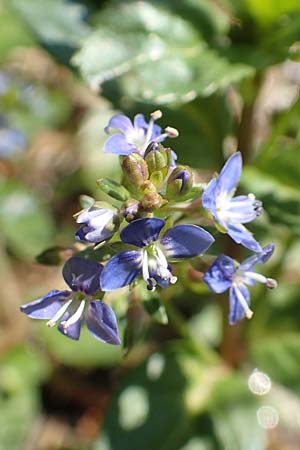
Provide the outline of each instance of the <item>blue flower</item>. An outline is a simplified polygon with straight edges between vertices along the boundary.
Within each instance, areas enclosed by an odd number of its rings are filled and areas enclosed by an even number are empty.
[[[100,290],[100,276],[103,266],[96,262],[80,258],[75,256],[69,259],[65,264],[63,270],[63,277],[71,290],[53,290],[49,292],[43,297],[30,303],[21,306],[20,310],[30,317],[36,319],[46,319],[48,327],[54,327],[59,320],[58,330],[63,334],[72,339],[79,340],[83,317],[91,334],[100,341],[114,345],[120,345],[120,340],[118,334],[117,324],[115,315],[112,309],[106,304],[99,300],[95,300],[94,297]]]
[[[178,131],[173,128],[169,127],[166,128],[164,133],[162,133],[161,127],[155,124],[155,120],[159,119],[163,114],[159,111],[155,111],[151,116],[149,123],[147,123],[143,114],[137,114],[134,118],[133,123],[126,115],[116,115],[111,118],[108,124],[105,128],[105,133],[110,134],[112,129],[115,129],[119,131],[108,138],[104,145],[104,152],[120,155],[127,155],[133,152],[136,152],[143,156],[147,148],[151,142],[155,142],[159,143],[164,141],[168,137],[178,137]]]
[[[120,224],[120,218],[118,214],[114,211],[112,209],[98,208],[96,206],[92,206],[82,211],[77,217],[75,221],[79,224],[83,224],[76,233],[74,237],[78,240],[94,243],[99,243],[104,241],[110,238],[117,230]]]
[[[211,291],[218,293],[222,293],[229,289],[230,310],[229,317],[229,323],[232,325],[246,316],[249,320],[253,314],[250,308],[250,295],[246,284],[251,286],[256,281],[263,283],[270,289],[274,288],[278,285],[275,280],[264,276],[258,273],[253,272],[253,268],[255,264],[261,264],[267,261],[274,251],[274,244],[269,244],[263,248],[261,253],[255,255],[250,257],[240,264],[238,264],[231,258],[225,255],[218,256],[208,271],[204,275],[203,280],[209,287]]]
[[[242,165],[242,158],[240,152],[235,152],[228,160],[224,166],[218,178],[213,178],[204,191],[202,197],[202,204],[204,208],[210,212],[215,220],[226,233],[236,242],[255,252],[262,252],[262,248],[243,224],[250,222],[262,213],[262,206],[261,202],[256,200],[254,194],[233,196],[241,175]]]
[[[158,218],[142,218],[132,222],[126,227],[122,231],[120,235],[123,242],[133,245],[138,249],[124,251],[112,257],[104,268],[101,274],[101,286],[103,291],[111,291],[129,285],[141,274],[149,290],[154,290],[157,285],[164,288],[177,281],[176,277],[172,274],[172,268],[168,262],[168,258],[191,258],[205,252],[215,239],[207,232],[198,226],[189,224],[177,225],[169,229],[159,239],[159,234],[165,225],[165,221]]]

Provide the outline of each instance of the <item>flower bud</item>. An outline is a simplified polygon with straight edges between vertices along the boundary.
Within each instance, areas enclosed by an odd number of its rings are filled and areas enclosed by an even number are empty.
[[[141,202],[142,206],[145,210],[150,210],[159,208],[162,206],[163,200],[161,196],[158,193],[154,192],[148,192],[144,194],[144,195]]]
[[[123,173],[130,184],[139,187],[144,184],[149,177],[149,173],[147,164],[141,155],[137,153],[133,152],[124,158],[122,164]]]
[[[134,199],[129,199],[123,206],[121,212],[123,216],[127,222],[130,222],[138,218],[139,216],[140,202]]]
[[[120,201],[126,201],[129,197],[129,193],[125,187],[111,179],[103,178],[104,179],[99,179],[97,180],[97,184],[102,191],[103,192],[115,199],[119,200]]]
[[[93,206],[82,211],[76,218],[76,223],[83,225],[77,231],[75,235],[76,239],[82,241],[94,243],[99,243],[111,238],[118,229],[120,225],[121,219],[118,213],[111,209],[99,208]]]
[[[185,195],[192,189],[193,185],[193,173],[190,167],[186,166],[177,166],[172,172],[168,180],[166,192],[166,196],[170,199],[178,197]]]
[[[145,153],[145,160],[148,166],[148,167],[150,174],[154,172],[158,171],[165,167],[169,165],[169,157],[167,149],[166,149],[160,144],[153,142],[148,147]]]

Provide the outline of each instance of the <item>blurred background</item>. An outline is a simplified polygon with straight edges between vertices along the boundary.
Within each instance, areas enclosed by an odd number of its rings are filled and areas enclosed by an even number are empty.
[[[0,0],[0,370],[0,450],[300,450],[300,147],[300,5],[299,0],[165,0],[135,1]],[[122,333],[126,335],[127,355],[121,349],[103,345],[84,332],[79,342],[70,341],[43,323],[35,323],[19,313],[19,305],[44,295],[48,290],[64,288],[60,264],[73,250],[75,225],[72,215],[80,209],[78,198],[83,193],[101,199],[95,181],[100,176],[118,177],[118,158],[103,154],[104,127],[111,116],[120,111],[132,116],[138,112],[148,113],[159,108],[164,113],[159,125],[170,125],[180,130],[180,137],[172,143],[181,163],[193,166],[203,180],[207,180],[237,148],[242,152],[245,165],[240,190],[254,193],[264,204],[265,212],[251,228],[262,243],[276,242],[276,254],[263,269],[264,273],[278,279],[279,288],[269,293],[259,286],[252,290],[254,317],[233,327],[227,325],[227,296],[213,296],[199,280],[199,272],[184,264],[177,267],[182,282],[164,292],[165,299],[172,299],[167,321],[165,311],[146,311],[135,302],[127,306],[126,295],[112,294]],[[242,260],[245,252],[225,237],[218,238],[215,248]]]

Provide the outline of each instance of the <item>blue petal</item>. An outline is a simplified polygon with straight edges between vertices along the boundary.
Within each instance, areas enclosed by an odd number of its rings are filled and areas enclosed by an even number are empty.
[[[147,123],[143,114],[136,114],[134,118],[134,128],[138,128],[137,129],[141,128],[147,131],[149,124]]]
[[[248,271],[252,269],[254,265],[258,264],[262,264],[266,262],[271,256],[273,252],[275,247],[273,243],[270,244],[262,248],[262,252],[259,253],[248,258],[241,263],[239,267],[244,271]]]
[[[70,338],[71,339],[75,340],[79,340],[80,336],[82,322],[82,318],[81,317],[74,323],[65,328],[62,326],[62,322],[66,321],[71,317],[71,313],[67,311],[65,315],[62,318],[58,326],[58,330],[65,336]]]
[[[120,134],[114,134],[107,139],[104,145],[104,152],[106,153],[110,153],[118,155],[127,155],[135,151],[136,151],[136,147],[128,143],[125,136]]]
[[[171,152],[171,158],[170,169],[174,169],[176,166],[177,155],[172,149]]]
[[[87,294],[91,295],[100,289],[100,276],[103,266],[97,262],[81,258],[76,256],[69,259],[65,264],[63,268],[63,276],[66,282],[70,287],[74,291],[81,291]]]
[[[48,292],[45,296],[27,304],[21,306],[20,309],[21,311],[30,317],[36,319],[43,319],[50,320],[62,306],[71,292],[67,291],[53,290]]]
[[[219,255],[207,272],[203,275],[203,281],[207,284],[211,291],[218,293],[221,293],[225,291],[230,288],[232,282],[231,280],[232,276],[235,271],[234,260],[226,255]]]
[[[161,127],[155,124],[154,123],[151,136],[150,140],[156,140],[156,142],[162,142],[166,139],[164,138],[160,138],[158,137],[162,134],[161,131]],[[160,139],[157,139],[158,138]]]
[[[92,228],[84,225],[76,231],[75,235],[75,239],[79,241],[87,242],[86,235],[88,232],[92,230]]]
[[[202,195],[202,205],[203,207],[214,215],[216,214],[216,193],[217,179],[213,178],[208,184]]]
[[[228,159],[223,168],[217,180],[218,194],[222,193],[229,196],[233,194],[233,192],[237,185],[239,181],[241,176],[242,166],[242,158],[240,152],[236,152]]]
[[[113,311],[108,305],[104,303],[99,300],[91,301],[85,317],[87,327],[93,336],[103,342],[114,345],[120,345],[120,339],[118,334],[118,330],[117,323],[115,315]]]
[[[138,247],[143,247],[154,241],[156,241],[162,228],[164,227],[165,223],[164,219],[154,218],[142,218],[132,222],[121,231],[120,236],[123,242],[128,243],[134,245]]]
[[[105,133],[109,134],[112,128],[117,129],[125,133],[130,130],[132,130],[133,126],[131,121],[127,116],[123,115],[114,115],[110,120],[108,124],[105,128]]]
[[[228,233],[229,235],[234,241],[255,252],[261,252],[262,250],[261,246],[259,244],[254,238],[253,236],[243,225],[239,224],[228,224]]]
[[[229,313],[229,325],[233,325],[238,321],[244,318],[245,316],[245,311],[243,307],[241,305],[239,301],[236,293],[236,289],[235,287],[231,287],[229,295],[230,310]],[[243,296],[245,300],[245,301],[249,306],[250,302],[250,295],[248,290],[246,286],[240,285],[238,288]]]
[[[133,282],[136,277],[141,273],[142,267],[142,251],[124,251],[112,257],[105,266],[102,272],[101,277],[101,283],[102,291],[112,291],[123,287],[128,285]]]
[[[186,225],[177,225],[167,230],[160,242],[164,247],[166,256],[172,258],[190,258],[196,256],[205,252],[210,246],[214,242],[214,238],[206,231],[200,227],[195,225],[188,224]]]

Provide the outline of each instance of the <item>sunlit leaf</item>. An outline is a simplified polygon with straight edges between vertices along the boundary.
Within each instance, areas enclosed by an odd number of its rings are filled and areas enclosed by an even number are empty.
[[[101,15],[98,27],[88,38],[84,40],[81,48],[72,61],[79,67],[83,76],[92,86],[97,87],[106,81],[116,78],[121,77],[121,85],[125,92],[135,99],[160,104],[189,102],[199,95],[207,96],[229,85],[253,74],[253,69],[245,64],[232,64],[214,50],[210,49],[202,38],[200,30],[194,27],[191,23],[155,2],[121,2],[117,8],[107,8]],[[170,34],[169,23],[173,23]]]
[[[89,29],[88,25],[81,19],[86,12],[85,8],[79,4],[72,4],[64,0],[45,0],[42,2],[37,2],[34,0],[12,0],[12,4],[16,10],[43,42],[54,45],[69,46],[73,47],[77,45],[80,39],[88,33]]]

